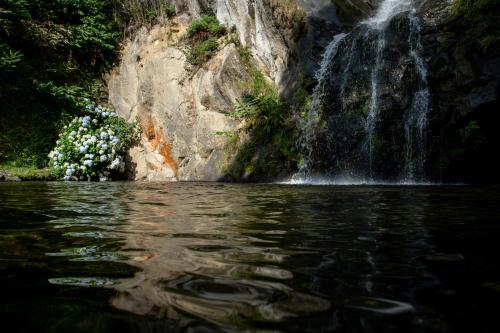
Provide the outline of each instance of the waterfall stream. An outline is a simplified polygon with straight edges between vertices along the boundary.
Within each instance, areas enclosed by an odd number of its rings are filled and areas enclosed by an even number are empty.
[[[388,179],[403,182],[419,182],[425,180],[424,166],[425,162],[425,131],[430,97],[427,80],[427,69],[422,54],[423,49],[420,36],[421,28],[412,0],[383,0],[372,16],[356,25],[349,34],[342,33],[334,36],[324,52],[320,66],[316,74],[317,84],[313,92],[311,109],[301,124],[301,136],[299,143],[304,152],[304,160],[293,180],[306,180],[319,175],[331,178],[345,177],[370,181]]]
[[[419,20],[413,11],[409,14],[410,22],[410,30],[409,43],[411,47],[409,55],[413,58],[418,76],[418,89],[415,93],[412,105],[409,111],[406,115],[405,124],[405,133],[406,143],[405,147],[406,175],[408,181],[415,180],[421,180],[425,177],[423,171],[425,159],[425,128],[427,124],[427,116],[429,109],[429,105],[430,95],[427,78],[427,68],[424,60],[421,55],[423,48],[421,43],[420,32],[421,28]]]
[[[342,32],[341,34],[335,35],[333,39],[326,48],[321,61],[320,66],[315,76],[317,84],[313,91],[311,107],[309,112],[306,117],[305,122],[302,126],[303,130],[302,137],[302,145],[308,153],[312,152],[312,146],[320,119],[320,110],[324,95],[327,91],[328,88],[326,79],[330,65],[336,55],[339,44],[348,35]],[[307,173],[310,169],[310,164],[311,155],[306,155],[305,160],[301,168],[301,173]]]

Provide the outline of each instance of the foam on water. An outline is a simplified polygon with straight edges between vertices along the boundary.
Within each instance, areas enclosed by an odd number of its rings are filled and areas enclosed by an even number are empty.
[[[324,177],[290,177],[292,178],[277,182],[277,184],[286,185],[301,185],[324,186],[434,186],[445,185],[440,183],[410,181],[403,181],[395,182],[372,179],[363,179],[347,177],[336,177],[332,178]],[[448,185],[464,185],[462,184],[445,184]]]

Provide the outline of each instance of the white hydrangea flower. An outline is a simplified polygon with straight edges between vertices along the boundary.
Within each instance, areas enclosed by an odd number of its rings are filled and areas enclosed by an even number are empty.
[[[89,126],[91,120],[90,116],[86,116],[81,120],[81,124],[84,128],[85,127]]]

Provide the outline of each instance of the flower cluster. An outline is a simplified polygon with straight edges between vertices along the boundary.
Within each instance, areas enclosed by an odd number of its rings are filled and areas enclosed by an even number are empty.
[[[130,124],[126,122],[109,109],[89,102],[85,109],[86,116],[74,118],[62,131],[56,143],[56,147],[49,154],[51,168],[56,177],[66,180],[107,180],[114,173],[123,172],[125,167],[123,156],[130,144],[139,138],[140,132],[138,124]]]

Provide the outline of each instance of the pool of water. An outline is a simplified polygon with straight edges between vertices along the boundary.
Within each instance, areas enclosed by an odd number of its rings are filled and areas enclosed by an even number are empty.
[[[498,332],[500,308],[500,189],[493,187],[437,186],[309,186],[200,183],[82,183],[0,183],[0,325],[22,331],[53,332],[185,332],[235,331],[268,332]]]

